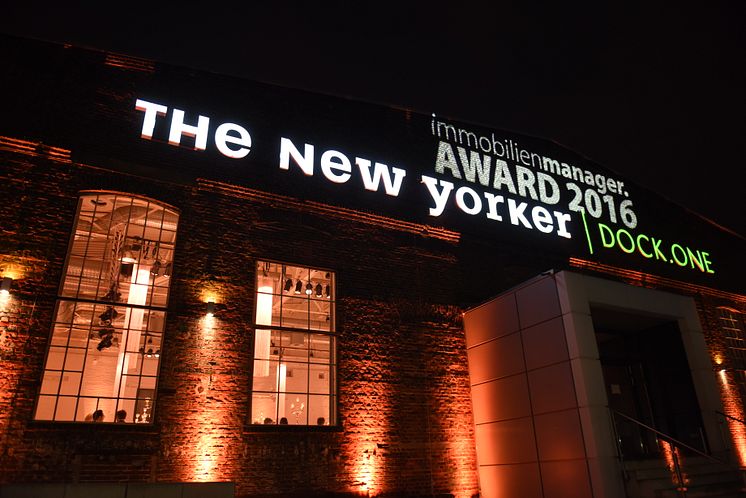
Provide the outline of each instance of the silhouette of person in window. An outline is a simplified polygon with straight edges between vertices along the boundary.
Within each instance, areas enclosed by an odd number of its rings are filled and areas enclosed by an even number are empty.
[[[287,425],[288,423],[288,419],[286,417],[282,417],[280,420],[280,425]]]
[[[93,422],[103,422],[104,420],[104,413],[101,409],[97,409],[97,410],[93,412]]]
[[[115,422],[118,423],[125,423],[126,421],[127,412],[125,410],[121,409],[116,412],[115,418]]]
[[[321,426],[324,425],[325,425],[325,418],[323,417],[318,417],[317,420],[317,425]]]

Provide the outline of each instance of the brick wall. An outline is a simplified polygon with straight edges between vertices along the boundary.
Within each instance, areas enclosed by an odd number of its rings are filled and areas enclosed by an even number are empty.
[[[235,481],[238,495],[307,495],[312,492],[470,496],[478,492],[467,369],[458,295],[459,263],[454,243],[339,217],[326,218],[293,206],[263,203],[198,186],[163,183],[46,157],[42,154],[3,152],[1,268],[15,267],[19,275],[0,315],[0,344],[3,359],[0,392],[1,482],[72,482]],[[154,424],[150,426],[65,424],[33,421],[34,400],[39,387],[55,301],[79,192],[88,189],[114,190],[145,195],[176,206],[181,212]],[[255,259],[271,259],[335,270],[337,283],[339,429],[258,430],[249,424],[254,270]],[[218,295],[224,306],[211,329],[204,327],[203,293],[208,290]]]

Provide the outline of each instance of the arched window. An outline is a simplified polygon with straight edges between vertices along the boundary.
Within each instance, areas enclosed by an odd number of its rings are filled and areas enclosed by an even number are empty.
[[[73,235],[70,242],[64,274],[57,301],[41,387],[35,412],[35,420],[95,422],[149,423],[152,419],[176,234],[179,215],[175,209],[152,200],[131,195],[111,192],[85,193],[80,197]]]

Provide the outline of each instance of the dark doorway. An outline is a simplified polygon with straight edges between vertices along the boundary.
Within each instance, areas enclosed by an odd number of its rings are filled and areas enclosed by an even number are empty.
[[[617,310],[593,309],[592,316],[610,408],[640,422],[640,425],[619,416],[615,416],[617,435],[623,454],[628,458],[651,457],[657,455],[660,450],[655,433],[643,427],[644,424],[702,451],[707,451],[699,405],[694,388],[687,357],[677,322],[656,317],[634,315]]]

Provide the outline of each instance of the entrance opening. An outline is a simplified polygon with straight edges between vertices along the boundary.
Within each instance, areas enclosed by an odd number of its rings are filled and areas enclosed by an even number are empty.
[[[593,307],[591,312],[609,404],[610,408],[704,452],[708,451],[699,405],[692,380],[691,372],[678,325],[675,321],[665,318],[635,314],[619,310]],[[621,449],[626,458],[645,458],[657,456],[660,452],[655,433],[622,417],[615,417],[618,438]]]

